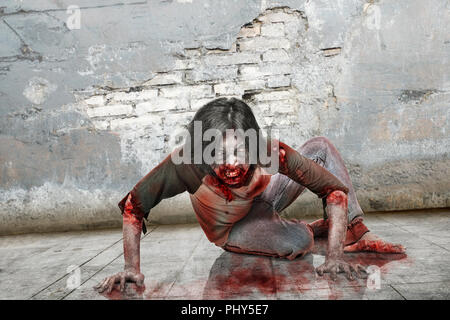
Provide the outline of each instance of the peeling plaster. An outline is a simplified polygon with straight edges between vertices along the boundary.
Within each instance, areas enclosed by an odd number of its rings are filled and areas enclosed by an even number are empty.
[[[23,94],[28,100],[34,104],[40,105],[46,101],[49,95],[53,93],[57,89],[57,85],[51,83],[47,80],[43,78],[38,77],[34,77],[30,79],[27,87],[24,89]]]

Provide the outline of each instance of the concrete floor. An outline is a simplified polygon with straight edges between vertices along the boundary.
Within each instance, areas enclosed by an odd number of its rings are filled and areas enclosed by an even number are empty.
[[[114,291],[108,295],[100,295],[92,287],[107,276],[123,269],[123,255],[121,230],[108,230],[85,232],[72,232],[49,234],[35,234],[0,237],[0,299],[226,299],[450,299],[450,233],[450,210],[403,213],[367,214],[365,221],[370,229],[387,240],[405,245],[407,249],[407,255],[385,255],[370,253],[345,254],[347,260],[373,266],[374,273],[371,277],[375,282],[368,286],[366,278],[348,282],[341,273],[335,284],[328,277],[320,278],[312,270],[324,261],[324,241],[317,241],[314,253],[292,261],[273,258],[228,253],[208,242],[198,225],[151,226],[141,242],[141,268],[146,277],[144,290],[136,290],[135,285],[128,285],[125,294]],[[376,273],[380,275],[380,285],[377,290]],[[78,266],[80,278],[77,271],[71,272],[71,266]]]

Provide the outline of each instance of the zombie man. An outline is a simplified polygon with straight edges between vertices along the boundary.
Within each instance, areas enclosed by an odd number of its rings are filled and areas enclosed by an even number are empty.
[[[312,249],[315,237],[328,236],[327,251],[325,263],[317,268],[317,274],[329,273],[334,280],[337,273],[344,272],[350,280],[366,271],[363,266],[350,264],[343,260],[343,251],[371,251],[381,253],[403,253],[403,246],[385,242],[370,232],[363,222],[363,212],[359,204],[347,170],[338,151],[327,138],[317,137],[309,140],[296,150],[281,141],[269,137],[257,140],[256,145],[245,138],[231,137],[225,133],[231,131],[261,131],[250,107],[241,100],[221,98],[208,103],[198,110],[188,127],[190,139],[186,139],[182,149],[177,148],[135,185],[119,204],[123,217],[124,270],[103,280],[97,287],[99,292],[111,291],[117,282],[122,291],[127,280],[142,286],[145,277],[140,271],[140,233],[146,232],[144,218],[148,217],[150,210],[161,201],[186,191],[189,192],[192,205],[200,225],[209,241],[228,251],[293,259],[304,255]],[[283,219],[279,214],[303,192],[307,188],[321,198],[324,206],[324,218],[308,224],[296,219]],[[210,141],[203,136],[212,129],[220,134],[220,148],[213,148],[211,154],[216,160],[208,163],[203,157]],[[261,149],[277,163],[276,173],[260,161]],[[251,152],[245,152],[256,148],[258,154],[256,161],[250,161]],[[201,123],[200,140],[196,131],[195,123]],[[187,157],[186,150],[194,150],[192,154]],[[198,150],[200,150],[200,163],[198,159]],[[181,155],[186,161],[179,161]]]

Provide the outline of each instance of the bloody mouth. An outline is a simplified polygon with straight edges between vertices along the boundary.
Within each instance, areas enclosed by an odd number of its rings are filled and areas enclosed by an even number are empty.
[[[238,167],[236,167],[232,169],[230,168],[220,168],[219,171],[219,178],[224,182],[227,184],[232,185],[240,183],[244,177],[246,172],[242,169]]]

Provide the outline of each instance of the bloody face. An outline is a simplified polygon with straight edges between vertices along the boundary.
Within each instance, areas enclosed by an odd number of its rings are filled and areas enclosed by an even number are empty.
[[[234,138],[224,138],[223,143],[223,149],[216,151],[218,152],[217,157],[223,159],[222,163],[213,164],[212,167],[219,178],[222,182],[230,187],[237,187],[241,185],[245,182],[250,166],[247,160],[248,158],[248,152],[246,152],[244,141]]]

